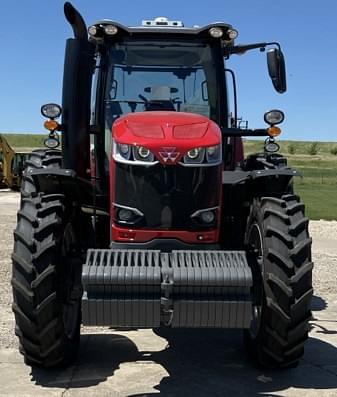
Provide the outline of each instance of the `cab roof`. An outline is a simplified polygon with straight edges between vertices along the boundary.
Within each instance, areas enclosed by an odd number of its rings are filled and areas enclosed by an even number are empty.
[[[223,36],[220,38],[225,41],[232,41],[227,35],[228,30],[233,29],[232,25],[221,22],[216,22],[203,26],[186,27],[179,21],[167,21],[173,23],[169,25],[150,25],[149,22],[154,22],[157,20],[151,21],[147,20],[143,22],[143,26],[130,27],[109,19],[104,19],[96,22],[89,27],[89,34],[92,26],[103,31],[105,26],[112,25],[116,27],[118,32],[115,36],[122,34],[123,35],[130,35],[141,34],[170,35],[203,36],[207,36],[211,38],[209,34],[210,29],[215,28],[221,28],[223,31]],[[160,19],[166,19],[165,17]]]
[[[172,33],[195,34],[200,34],[200,33],[208,30],[213,27],[218,27],[223,28],[225,32],[233,26],[222,22],[215,22],[201,27],[199,26],[190,27],[180,26],[141,26],[131,27],[127,26],[115,21],[107,19],[97,21],[94,25],[96,26],[99,25],[103,26],[106,25],[113,25],[122,30],[129,33]]]

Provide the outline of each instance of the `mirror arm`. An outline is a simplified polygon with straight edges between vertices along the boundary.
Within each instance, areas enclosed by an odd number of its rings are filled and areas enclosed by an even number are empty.
[[[281,47],[279,43],[277,42],[261,42],[263,43],[259,43],[244,45],[239,45],[231,47],[224,47],[224,56],[225,56],[229,57],[230,55],[237,54],[241,54],[241,55],[247,51],[249,51],[255,49],[260,49],[261,52],[265,51],[266,47],[272,45],[276,46],[281,52]]]
[[[230,128],[222,128],[222,133],[223,137],[232,137],[253,136],[269,136],[268,131],[268,129],[250,129]]]

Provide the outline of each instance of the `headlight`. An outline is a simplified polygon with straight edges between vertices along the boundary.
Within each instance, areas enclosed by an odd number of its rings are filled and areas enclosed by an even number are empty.
[[[149,157],[151,153],[150,150],[144,147],[138,147],[136,150],[138,154],[141,158],[145,159]]]
[[[194,160],[199,156],[201,149],[199,148],[195,148],[193,149],[189,151],[188,151],[187,155],[190,159]]]
[[[196,220],[199,224],[206,226],[210,226],[216,222],[217,214],[219,207],[215,207],[211,208],[208,208],[195,211],[191,216],[191,218]]]
[[[44,117],[52,119],[58,118],[61,114],[62,112],[62,108],[57,104],[51,103],[50,103],[43,105],[41,108],[41,113]]]
[[[184,163],[189,164],[200,164],[204,161],[205,153],[205,149],[203,148],[194,148],[190,150],[189,150],[184,157]]]
[[[207,147],[206,150],[206,159],[208,163],[216,163],[220,161],[221,161],[221,145],[217,145],[215,146]]]
[[[144,218],[144,214],[136,208],[130,207],[125,206],[114,203],[113,204],[114,209],[114,213],[113,217],[116,222],[126,225],[133,225],[137,223],[143,219]]]
[[[134,147],[133,148],[133,154],[134,158],[136,161],[140,161],[153,162],[154,160],[154,156],[150,150],[142,146],[136,146]]]
[[[186,165],[198,165],[202,166],[215,165],[220,163],[222,158],[221,153],[221,145],[217,145],[204,148],[193,148],[188,151],[183,158],[183,161],[179,164]]]
[[[119,220],[126,222],[130,221],[133,217],[133,212],[131,210],[122,208],[118,212],[118,216]]]
[[[120,154],[124,159],[129,160],[130,158],[131,151],[131,147],[129,145],[125,144],[117,144],[117,150],[118,154]]]
[[[214,211],[205,211],[200,214],[200,221],[201,219],[202,223],[209,224],[214,222],[215,218],[215,216]]]
[[[153,154],[149,149],[142,146],[135,146],[122,143],[117,143],[113,140],[113,149],[112,149],[114,161],[125,163],[137,165],[145,164],[148,165],[153,165],[158,163]]]
[[[285,117],[283,112],[279,110],[275,109],[274,110],[264,113],[264,120],[267,124],[274,125],[282,123],[284,121],[284,117]]]

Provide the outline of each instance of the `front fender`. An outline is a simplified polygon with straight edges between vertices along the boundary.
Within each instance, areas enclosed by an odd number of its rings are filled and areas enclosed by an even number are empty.
[[[78,177],[75,171],[68,169],[32,169],[28,171],[34,181],[37,193],[52,194],[64,194],[69,200],[77,202],[81,204],[90,204],[92,201],[92,195],[93,187],[90,181]]]
[[[273,195],[286,192],[291,188],[293,177],[298,176],[302,176],[298,171],[289,167],[282,168],[279,168],[262,170],[242,171],[244,170],[228,171],[223,171],[223,181],[224,189],[237,186],[241,191],[244,190],[247,197],[261,195]]]

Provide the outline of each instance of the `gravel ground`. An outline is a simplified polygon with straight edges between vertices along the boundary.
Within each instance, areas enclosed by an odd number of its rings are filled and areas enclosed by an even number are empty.
[[[310,221],[310,233],[313,240],[313,259],[314,263],[313,278],[313,284],[316,297],[317,296],[328,298],[332,295],[337,294],[337,221],[325,221],[322,220],[318,221]]]
[[[16,223],[16,216],[15,216],[18,200],[18,193],[0,192],[0,211],[1,215],[0,224],[0,311],[0,348],[17,348],[18,342],[13,332],[14,326],[14,320],[11,308],[11,301],[12,299],[10,281],[11,275],[11,262],[10,257],[12,249],[13,240],[12,233]],[[337,221],[312,221],[310,224],[310,231],[314,243],[313,248],[314,272],[313,281],[315,293],[320,302],[337,299]],[[83,329],[84,333],[97,331],[91,327],[88,329]],[[109,332],[109,329],[99,329],[99,332]]]
[[[319,221],[311,221],[310,224],[310,234],[311,232],[313,238],[318,238],[333,239],[337,244],[337,221],[325,221],[321,220]]]
[[[14,334],[13,330],[14,326],[14,320],[11,308],[11,304],[12,298],[10,282],[11,274],[11,266],[10,257],[12,249],[12,232],[16,221],[16,217],[12,215],[6,215],[0,210],[1,215],[0,228],[0,307],[0,348],[5,347],[12,347],[17,345],[17,339]]]

